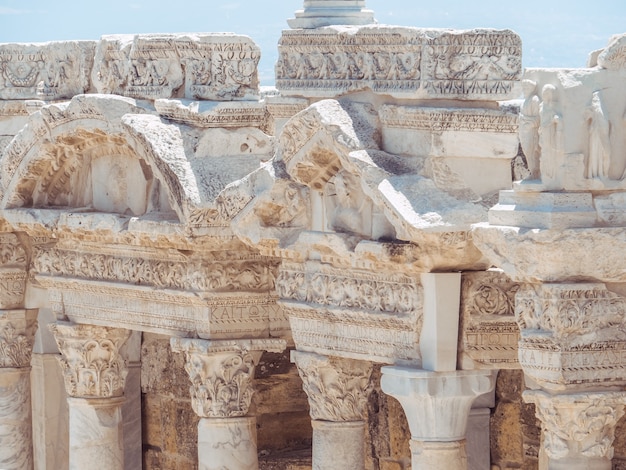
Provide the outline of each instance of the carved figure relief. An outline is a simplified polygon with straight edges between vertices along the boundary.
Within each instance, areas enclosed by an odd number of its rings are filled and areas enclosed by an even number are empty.
[[[327,202],[329,215],[328,226],[333,231],[351,233],[367,236],[371,235],[371,224],[372,208],[371,200],[365,196],[359,185],[357,178],[349,172],[342,170],[336,175],[332,181],[332,185],[328,185],[326,189],[327,194],[329,191],[335,193],[327,195]]]
[[[599,92],[597,91],[593,93],[591,105],[585,110],[584,117],[588,125],[589,139],[589,147],[585,175],[586,178],[605,178],[609,176],[609,171],[611,160],[610,124],[602,105]]]
[[[540,114],[540,100],[536,93],[536,82],[529,80],[522,80],[522,87],[524,94],[524,101],[520,109],[519,134],[521,146],[527,161],[529,172],[530,170],[530,179],[540,179],[540,164],[539,157],[540,153],[539,140]]]
[[[542,178],[554,179],[557,175],[557,171],[561,164],[563,156],[563,129],[562,116],[557,112],[556,105],[556,89],[553,85],[547,84],[542,89],[542,99],[539,112],[540,117],[539,138],[539,145],[541,150],[540,163],[540,172]]]

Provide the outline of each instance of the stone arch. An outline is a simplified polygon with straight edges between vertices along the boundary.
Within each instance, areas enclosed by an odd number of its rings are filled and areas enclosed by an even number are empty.
[[[70,102],[45,106],[31,115],[28,123],[8,146],[0,161],[2,173],[0,181],[1,194],[0,207],[7,210],[24,207],[45,208],[87,208],[97,211],[139,216],[149,212],[175,213],[180,222],[185,222],[200,200],[196,180],[185,154],[180,129],[161,120],[152,109],[139,104],[135,100],[115,96],[93,95],[81,95],[73,98]]]

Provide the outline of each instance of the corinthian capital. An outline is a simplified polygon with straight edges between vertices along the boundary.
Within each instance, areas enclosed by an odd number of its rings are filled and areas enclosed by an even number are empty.
[[[123,396],[125,380],[127,373],[127,361],[120,353],[120,349],[130,335],[129,330],[64,322],[58,322],[49,326],[54,336],[62,355],[59,359],[64,375],[66,390],[71,397],[88,398],[98,398],[119,397]]]
[[[333,357],[322,356],[317,354],[299,351],[294,351],[293,356],[303,382],[303,388],[307,395],[310,407],[310,415],[312,419],[337,422],[348,421],[361,421],[365,419],[367,406],[367,398],[371,389],[370,378],[373,365],[369,362]]]
[[[263,351],[282,352],[286,346],[285,340],[266,339],[250,340],[208,340],[177,338],[172,338],[170,344],[173,351],[186,354],[185,370],[188,374],[192,384],[190,391],[193,409],[200,418],[222,418],[247,416],[254,391],[253,385],[254,369]]]
[[[539,390],[525,391],[523,395],[525,401],[536,405],[536,414],[541,421],[544,434],[544,448],[549,459],[558,460],[573,458],[602,459],[613,459],[613,449],[614,433],[617,422],[624,414],[624,406],[626,402],[626,392],[596,392],[559,395],[553,395]]]
[[[11,310],[9,311],[0,311],[0,368],[15,368],[30,367],[30,362],[34,335],[36,328],[36,324],[37,310]]]

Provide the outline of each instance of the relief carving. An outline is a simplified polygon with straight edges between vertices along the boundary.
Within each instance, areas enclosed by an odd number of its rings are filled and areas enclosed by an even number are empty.
[[[540,175],[539,157],[540,153],[539,140],[540,112],[540,100],[536,93],[537,82],[527,79],[522,81],[522,87],[524,95],[524,101],[520,109],[519,122],[519,133],[520,143],[528,164],[528,168],[530,172],[530,179],[538,179]]]
[[[197,260],[186,262],[161,259],[147,259],[130,256],[118,256],[110,254],[87,253],[40,246],[35,246],[33,252],[33,270],[39,274],[118,282],[172,289],[198,291],[271,291],[274,287],[274,281],[276,274],[276,264],[264,262],[263,260],[238,260],[215,262]]]
[[[96,43],[91,41],[70,41],[43,44],[39,45],[29,44],[6,44],[0,45],[0,99],[33,99],[56,100],[70,97],[86,92],[89,87],[88,75],[93,59],[93,52]]]
[[[248,414],[254,392],[253,383],[255,366],[263,350],[282,352],[286,346],[285,340],[253,340],[209,341],[178,338],[172,338],[170,343],[173,351],[179,353],[185,353],[185,369],[192,383],[190,390],[193,410],[202,418],[217,418],[240,417]]]
[[[337,422],[348,421],[361,421],[366,419],[367,409],[367,400],[372,387],[370,380],[372,366],[370,362],[323,356],[308,352],[294,351],[294,357],[303,384],[303,388],[307,395],[310,407],[310,415],[312,419]]]
[[[527,391],[523,394],[525,402],[535,403],[537,416],[541,420],[544,439],[543,448],[550,459],[556,460],[579,457],[612,459],[614,451],[613,446],[615,427],[617,423],[624,414],[624,404],[626,404],[626,394],[619,392],[613,392],[564,395],[551,395],[541,391]]]
[[[378,276],[370,274],[360,276],[356,274],[349,276],[342,270],[323,267],[318,272],[311,272],[301,265],[283,265],[276,281],[276,290],[281,299],[321,305],[377,312],[387,312],[401,315],[405,315],[413,313],[421,308],[422,297],[417,280],[403,276]]]
[[[64,377],[66,390],[69,396],[81,398],[97,398],[120,397],[124,395],[124,388],[127,371],[127,360],[120,354],[120,349],[131,334],[129,330],[90,325],[64,323],[63,321],[48,325],[62,354],[59,360]]]
[[[30,363],[35,331],[37,326],[36,322],[37,310],[12,310],[8,311],[0,312],[0,368],[16,368],[29,367]]]

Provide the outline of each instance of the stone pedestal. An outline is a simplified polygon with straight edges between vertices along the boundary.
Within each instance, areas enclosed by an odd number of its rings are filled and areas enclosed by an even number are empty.
[[[495,385],[492,373],[486,370],[446,372],[434,372],[403,367],[389,366],[382,368],[381,388],[386,393],[398,399],[406,414],[411,433],[412,469],[423,469],[444,468],[450,470],[467,470],[467,459],[465,445],[465,437],[468,418],[473,401],[479,396],[490,391]]]
[[[290,28],[315,28],[333,25],[360,25],[377,23],[375,22],[373,11],[365,9],[365,0],[304,0],[304,9],[295,12],[295,18],[287,20]]]
[[[68,394],[69,416],[69,470],[79,470],[96,465],[112,470],[124,470],[124,460],[122,406],[124,402],[124,389],[127,372],[127,361],[120,353],[120,349],[130,335],[129,330],[60,322],[49,325],[62,355],[59,360],[64,377],[66,390]]]
[[[192,384],[190,390],[193,409],[200,418],[198,426],[198,469],[203,470],[219,470],[224,468],[242,470],[258,470],[258,462],[256,442],[256,421],[254,417],[247,416],[254,392],[253,387],[254,369],[263,351],[282,352],[286,346],[286,341],[277,339],[224,340],[211,340],[172,338],[170,342],[172,351],[185,354],[185,368]]]
[[[36,311],[28,310],[8,310],[0,312],[0,468],[8,470],[21,470],[33,468],[33,460],[30,385],[30,363],[35,325]]]
[[[319,355],[314,353],[294,351],[291,358],[296,364],[303,382],[303,387],[308,397],[313,430],[313,470],[327,470],[339,468],[347,468],[361,470],[365,469],[365,457],[364,448],[366,421],[367,397],[371,389],[370,380],[373,365],[368,362]]]
[[[539,390],[526,390],[523,396],[526,402],[535,404],[537,416],[541,419],[543,435],[543,449],[548,458],[548,470],[610,470],[612,466],[614,432],[617,422],[624,414],[624,406],[626,402],[626,392],[587,392],[568,394],[552,394]]]

